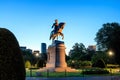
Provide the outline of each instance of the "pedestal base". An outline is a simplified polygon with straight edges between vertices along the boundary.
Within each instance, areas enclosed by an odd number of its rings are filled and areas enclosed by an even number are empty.
[[[71,67],[60,68],[62,67],[54,67],[56,68],[50,67],[44,67],[38,70],[41,72],[48,72],[46,71],[53,72],[66,72],[64,71],[69,72],[77,72],[78,70],[70,68]]]
[[[76,70],[74,69],[69,68],[71,67],[67,67],[67,64],[65,60],[65,50],[66,48],[65,47],[64,42],[56,40],[54,42],[53,40],[52,46],[51,44],[48,48],[47,61],[46,67],[45,67],[39,70],[41,71],[45,71],[49,70],[51,72],[62,72],[66,71],[69,72],[76,72]]]

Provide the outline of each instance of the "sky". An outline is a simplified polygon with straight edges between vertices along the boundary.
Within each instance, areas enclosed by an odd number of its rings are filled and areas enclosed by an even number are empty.
[[[50,40],[49,39],[50,33],[53,29],[51,27],[54,22],[55,19],[58,19],[59,22],[65,22],[66,24],[63,30],[63,33],[65,37],[64,40],[61,39],[61,37],[58,39],[64,41],[66,48],[66,54],[67,54],[75,43],[83,43],[86,47],[87,49],[88,45],[96,45],[96,43],[94,39],[96,36],[96,34],[103,24],[108,23],[116,22],[120,23],[120,0],[0,0],[0,27],[9,29],[12,33],[13,32],[16,37],[18,41],[20,46],[25,46],[33,50],[40,50],[41,52],[41,43],[46,43],[48,48],[48,46],[53,42]]]

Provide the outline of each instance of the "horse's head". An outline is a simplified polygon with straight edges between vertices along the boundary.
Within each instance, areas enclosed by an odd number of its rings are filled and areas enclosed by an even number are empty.
[[[63,22],[59,23],[59,27],[63,29],[65,24],[66,23]]]

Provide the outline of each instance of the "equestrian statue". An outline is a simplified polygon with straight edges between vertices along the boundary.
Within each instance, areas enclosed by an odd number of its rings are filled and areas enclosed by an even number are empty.
[[[58,20],[56,19],[54,24],[53,22],[52,28],[54,28],[51,32],[50,36],[50,40],[53,39],[51,40],[55,40],[56,37],[57,39],[58,41],[58,36],[62,36],[62,39],[64,39],[64,35],[63,35],[62,31],[65,25],[65,23],[64,22],[58,23]]]

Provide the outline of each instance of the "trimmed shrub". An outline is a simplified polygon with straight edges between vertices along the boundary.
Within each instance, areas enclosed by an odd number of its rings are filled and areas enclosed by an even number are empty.
[[[70,60],[68,61],[67,62],[68,66],[74,68],[78,69],[79,68],[83,68],[84,66],[84,68],[89,66],[90,68],[92,64],[91,65],[91,61],[82,61],[74,60]]]
[[[81,66],[85,67],[86,66],[91,66],[92,65],[91,61],[81,61]]]
[[[8,30],[4,28],[0,28],[0,79],[3,80],[25,80],[25,75],[26,75],[25,71],[25,67],[22,55],[18,42],[16,38],[13,34],[13,33]]]
[[[31,64],[30,61],[27,60],[25,63],[25,67],[27,68],[31,68]]]
[[[82,74],[109,74],[109,71],[103,69],[97,68],[92,68],[94,69],[90,69],[82,71]]]
[[[103,59],[101,59],[92,64],[92,68],[93,67],[105,68],[106,66],[105,61],[104,63]]]

